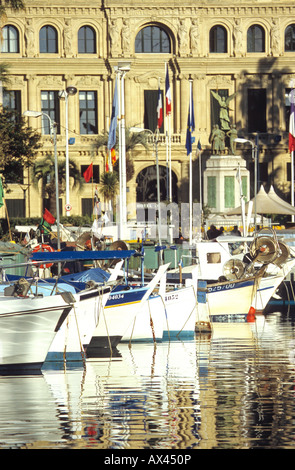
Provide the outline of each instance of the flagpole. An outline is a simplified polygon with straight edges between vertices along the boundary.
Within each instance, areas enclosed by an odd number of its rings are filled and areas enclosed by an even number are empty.
[[[160,192],[160,188],[159,169],[158,150],[158,141],[159,129],[157,129],[157,130],[154,137],[155,141],[156,153],[156,165],[157,185],[157,193],[158,213],[158,238],[159,246],[163,245],[162,244],[161,235],[161,211]],[[160,259],[162,259],[161,256]]]
[[[201,217],[202,215],[202,210],[203,212],[202,203],[202,177],[201,179],[202,171],[202,166],[201,153],[201,148],[199,148],[200,140],[199,140],[197,149],[199,162],[199,199],[201,211]]]
[[[167,202],[169,199],[170,191],[169,170],[169,141],[168,126],[168,122],[167,101],[167,87],[165,90],[166,100],[165,98],[166,103],[165,112],[165,124],[166,144],[166,196]],[[165,78],[167,75],[167,64],[165,61]],[[165,87],[167,84],[165,79],[165,81]]]
[[[291,156],[291,203],[293,207],[294,205],[294,149],[295,129],[295,115],[294,117],[295,109],[294,104],[295,100],[295,96],[294,98],[295,91],[293,87],[293,79],[290,84],[291,86],[291,91],[289,94],[290,107],[289,130],[289,149]],[[295,219],[294,215],[292,215],[291,219],[293,223]]]
[[[118,118],[119,124],[118,128],[119,140],[119,196],[120,194],[119,203],[119,228],[118,239],[122,239],[123,214],[122,197],[122,139],[121,116],[121,80],[120,82],[121,77],[118,69],[118,76],[117,74],[118,80]]]
[[[238,177],[240,192],[240,199],[242,216],[243,232],[243,234],[244,238],[247,234],[246,218],[245,211],[245,201],[243,196],[242,183],[241,173],[240,168],[240,164],[238,164]]]
[[[291,203],[293,207],[294,205],[294,151],[292,151],[291,154]],[[291,217],[292,222],[294,222],[294,215],[292,215],[292,219]]]
[[[165,100],[166,104],[165,109],[165,125],[166,145],[166,197],[167,201],[170,200],[170,187],[169,168],[169,133],[168,129],[169,125],[169,115],[167,107],[167,75],[168,71],[167,67],[167,63],[165,61]]]
[[[114,67],[116,75],[114,94],[112,108],[112,112],[109,136],[108,143],[108,157],[109,169],[113,169],[112,154],[112,150],[115,146],[116,142],[116,130],[118,126],[118,132],[119,142],[118,146],[119,150],[118,152],[119,164],[119,222],[117,219],[118,231],[118,239],[122,239],[123,217],[123,182],[122,178],[123,172],[123,150],[122,127],[122,105],[121,101],[122,85],[121,87],[122,72],[118,66]]]
[[[125,102],[124,85],[124,81],[126,73],[127,72],[123,71],[121,81],[121,125],[122,133],[121,137],[122,141],[122,204],[123,212],[122,217],[123,223],[124,229],[127,222],[127,202],[126,197],[127,193],[126,180],[126,153],[125,130]]]
[[[92,220],[94,220],[94,198],[93,183],[93,171],[92,173],[91,183],[92,195]]]
[[[170,190],[169,171],[169,146],[168,127],[168,116],[166,116],[165,119],[166,125],[165,123],[166,131],[166,173],[166,197],[167,201],[169,200]]]
[[[169,152],[169,201],[172,202],[172,171],[171,152],[171,114],[169,114],[168,119],[168,136],[169,142],[168,140]]]
[[[159,171],[158,148],[159,133],[163,120],[162,122],[161,112],[163,112],[163,108],[162,111],[159,106],[160,100],[161,100],[160,89],[160,77],[158,80],[158,98],[157,121],[157,127],[154,138],[155,143],[156,155],[156,166],[157,188],[157,194],[158,216],[158,239],[159,245],[160,247],[162,243],[161,238],[161,216],[160,185]],[[162,258],[160,255],[160,259],[162,260]],[[161,101],[161,105],[162,107],[162,103]]]
[[[167,185],[169,191],[167,191],[167,199],[172,203],[172,178],[171,155],[171,90],[169,80],[168,67],[166,62],[165,64],[165,83],[166,91],[165,89],[166,99],[166,159],[168,168]]]
[[[192,147],[189,156],[189,244],[192,245]],[[189,114],[190,112],[189,118],[190,122],[189,125],[193,124],[192,123],[192,79],[189,79],[190,89],[190,95]]]

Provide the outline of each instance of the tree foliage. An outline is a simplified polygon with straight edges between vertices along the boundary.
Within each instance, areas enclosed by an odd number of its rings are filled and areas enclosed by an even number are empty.
[[[23,117],[16,113],[8,110],[7,108],[0,108],[0,165],[3,170],[3,174],[5,175],[5,169],[12,165],[16,168],[26,168],[31,167],[36,158],[38,149],[42,146],[40,139],[40,134],[28,127]]]
[[[24,4],[23,0],[0,0],[0,14],[3,15],[8,7],[14,10],[21,10],[25,8],[25,4]]]
[[[99,190],[105,200],[109,200],[114,201],[114,200],[119,188],[119,184],[118,175],[116,172],[106,172],[102,174],[102,175],[99,187]]]

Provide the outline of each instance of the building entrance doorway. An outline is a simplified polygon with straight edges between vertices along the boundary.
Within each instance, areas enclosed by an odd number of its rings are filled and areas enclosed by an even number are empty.
[[[157,202],[157,176],[156,165],[154,165],[146,168],[141,171],[136,178],[137,188],[136,198],[137,202],[146,203]],[[169,201],[169,179],[168,170],[165,166],[159,165],[160,194],[160,202]],[[177,178],[174,172],[172,170],[172,202],[178,202],[177,185]]]

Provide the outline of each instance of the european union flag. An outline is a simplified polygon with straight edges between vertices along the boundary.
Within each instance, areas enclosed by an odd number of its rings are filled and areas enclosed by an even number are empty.
[[[187,155],[190,155],[192,152],[192,133],[195,129],[194,110],[192,91],[191,89],[191,97],[189,107],[188,120],[187,127],[186,142],[185,146],[187,150]]]

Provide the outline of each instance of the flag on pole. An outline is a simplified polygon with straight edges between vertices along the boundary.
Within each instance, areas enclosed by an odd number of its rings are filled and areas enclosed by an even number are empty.
[[[198,141],[196,152],[196,156],[199,156],[201,154],[202,150],[200,139]]]
[[[87,184],[89,182],[93,175],[93,164],[92,162],[83,174],[83,176]]]
[[[53,225],[54,224],[56,220],[52,214],[45,208],[44,211],[43,216],[43,220],[50,224],[51,225]]]
[[[171,91],[169,81],[168,66],[166,69],[166,79],[165,83],[166,91],[166,116],[170,115],[171,113],[171,107],[172,109],[171,102]]]
[[[188,118],[187,127],[186,142],[185,146],[187,150],[187,155],[190,155],[192,152],[192,133],[195,129],[194,110],[193,101],[192,90],[190,99],[189,108]]]
[[[45,208],[44,211],[39,227],[40,230],[42,234],[48,235],[51,231],[51,225],[53,225],[54,224],[56,220],[52,214]]]
[[[162,94],[159,86],[158,93],[158,97],[157,114],[157,128],[160,129],[162,125],[163,121],[163,111]]]
[[[295,102],[294,104],[295,98],[295,89],[292,89],[289,95],[289,99],[291,104],[290,112],[289,129],[289,149],[290,153],[294,151],[295,151]]]
[[[106,162],[106,172],[109,172],[110,165],[114,164],[116,160],[115,154],[116,134],[117,125],[117,121],[119,113],[118,90],[117,82],[117,78],[116,76],[114,93],[112,107],[111,121],[110,126],[107,146],[108,152],[108,157],[109,161]]]
[[[117,120],[119,112],[118,92],[117,81],[117,77],[116,77],[114,94],[112,106],[112,110],[110,127],[109,131],[108,142],[107,147],[110,152],[115,146],[116,142],[116,138]]]
[[[2,180],[0,176],[0,209],[4,204],[4,200],[3,202],[4,194],[2,183]]]
[[[111,151],[111,156],[112,164],[113,166],[116,162],[116,153],[115,148],[112,148]]]

